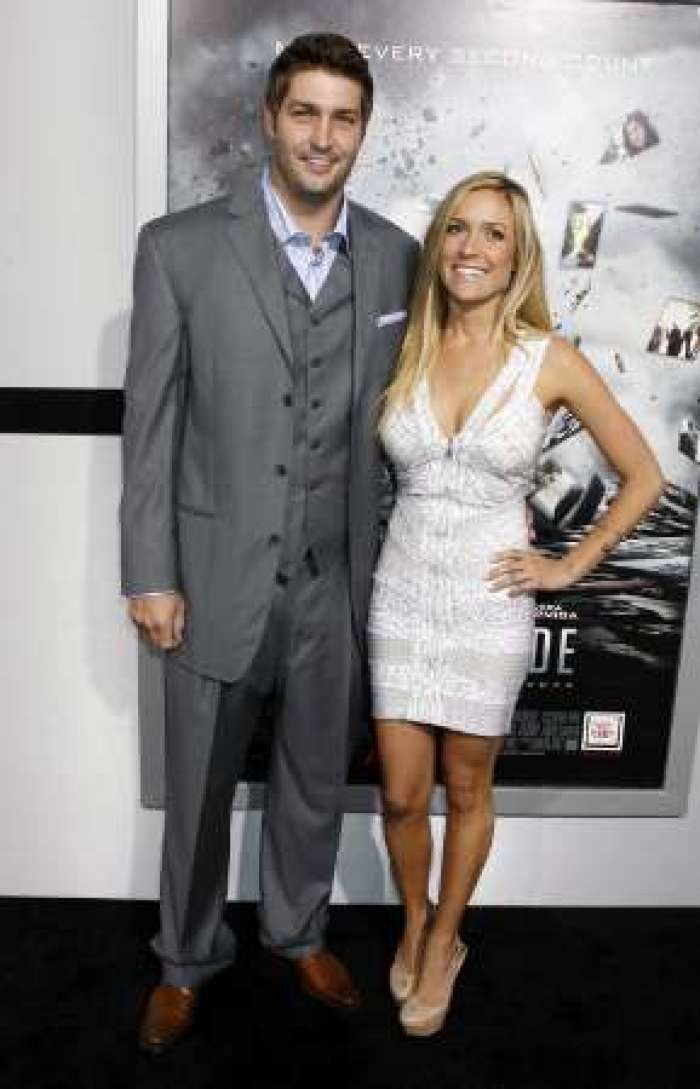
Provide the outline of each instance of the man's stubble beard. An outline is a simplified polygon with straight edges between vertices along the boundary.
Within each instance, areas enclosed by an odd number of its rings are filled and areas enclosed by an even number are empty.
[[[285,186],[292,194],[310,207],[317,208],[338,198],[343,192],[347,181],[351,174],[357,158],[357,155],[347,164],[328,186],[317,189],[308,188],[301,173],[297,173],[292,167],[288,165],[286,160],[275,155],[273,148],[272,164]]]

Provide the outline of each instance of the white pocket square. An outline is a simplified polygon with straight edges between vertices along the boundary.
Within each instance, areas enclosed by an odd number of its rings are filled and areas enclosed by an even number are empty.
[[[407,316],[407,311],[404,310],[393,312],[379,315],[376,319],[376,326],[379,328],[405,320]]]

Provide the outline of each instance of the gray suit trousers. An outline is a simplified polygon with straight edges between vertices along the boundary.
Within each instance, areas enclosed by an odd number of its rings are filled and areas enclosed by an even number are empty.
[[[274,696],[277,709],[262,828],[260,870],[261,890],[260,921],[262,943],[293,959],[322,948],[342,815],[343,790],[349,757],[349,705],[354,653],[349,597],[347,562],[343,559],[330,569],[314,575],[304,562],[285,585],[276,584],[271,609],[260,646],[245,677],[230,684],[192,673],[170,658],[166,662],[166,805],[161,878],[161,929],[151,945],[162,962],[164,984],[195,987],[227,966],[235,958],[236,938],[223,920],[229,869],[231,803],[262,700]]]

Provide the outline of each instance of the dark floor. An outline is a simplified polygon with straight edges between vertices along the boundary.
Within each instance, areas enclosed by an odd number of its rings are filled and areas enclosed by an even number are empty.
[[[170,1055],[155,1058],[139,1053],[135,1045],[140,1002],[157,971],[145,947],[156,922],[156,907],[149,903],[7,899],[0,902],[0,1086],[18,1089],[111,1089],[231,1087],[235,1089],[312,1089],[507,1089],[694,1089],[700,1082],[700,910],[474,909],[463,932],[472,947],[444,1031],[432,1040],[407,1039],[401,1032],[384,981],[400,919],[396,908],[336,907],[332,913],[330,944],[349,964],[368,994],[364,1011],[351,1015],[337,1014],[298,994],[289,967],[258,948],[252,905],[230,906],[230,916],[241,937],[242,953],[236,966],[209,986],[202,1001],[197,1032]]]

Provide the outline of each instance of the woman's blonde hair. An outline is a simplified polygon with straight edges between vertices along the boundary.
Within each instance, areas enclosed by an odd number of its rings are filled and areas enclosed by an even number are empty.
[[[544,288],[542,247],[536,229],[528,196],[523,187],[500,172],[488,171],[468,176],[453,187],[439,205],[426,234],[411,301],[407,328],[394,378],[385,392],[381,420],[406,402],[436,356],[441,335],[446,325],[448,310],[447,294],[440,276],[439,267],[447,226],[460,202],[470,192],[487,189],[503,193],[508,200],[513,211],[515,243],[513,276],[503,300],[499,319],[505,344],[512,345],[518,340],[551,331],[552,324]]]

